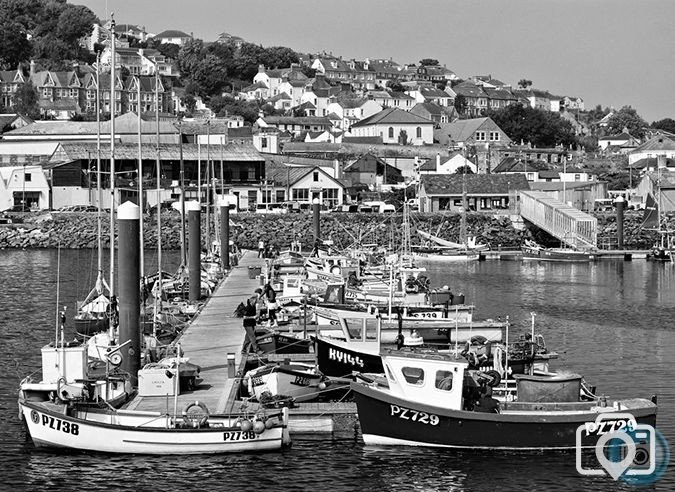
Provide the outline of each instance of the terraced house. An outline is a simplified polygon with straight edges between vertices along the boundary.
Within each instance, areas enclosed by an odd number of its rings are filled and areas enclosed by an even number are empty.
[[[345,62],[342,58],[328,57],[318,57],[313,62],[311,68],[315,69],[318,73],[324,74],[327,79],[331,79],[340,82],[350,83],[354,89],[364,90],[374,90],[376,82],[375,72],[368,61],[357,61],[353,59]]]

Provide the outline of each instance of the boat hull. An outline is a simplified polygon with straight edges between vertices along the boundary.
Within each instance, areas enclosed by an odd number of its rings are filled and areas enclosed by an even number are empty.
[[[317,372],[313,366],[298,364],[278,364],[265,366],[251,371],[247,374],[249,382],[249,393],[255,396],[259,401],[264,392],[268,392],[273,396],[290,396],[297,402],[312,401],[320,395],[319,385],[323,379],[322,374]]]
[[[258,347],[265,353],[284,354],[302,354],[309,353],[311,341],[307,339],[296,338],[296,337],[279,333],[268,333],[270,334],[260,335],[256,338]]]
[[[348,348],[347,343],[318,336],[315,340],[315,349],[317,361],[319,369],[324,375],[332,377],[350,377],[355,370],[362,373],[383,373],[384,371],[381,358],[379,353],[371,353],[361,350]],[[379,352],[379,345],[374,343],[372,351]]]
[[[594,422],[599,414],[598,410],[559,412],[544,412],[484,413],[446,409],[417,403],[389,395],[384,391],[352,382],[351,388],[354,392],[358,415],[364,441],[368,445],[395,445],[484,449],[575,449],[577,428],[588,422]],[[635,403],[634,408],[628,411],[634,416],[638,423],[656,425],[656,405],[646,400],[626,400]],[[582,445],[586,447],[593,446],[599,436],[591,434],[582,438]],[[611,408],[601,410],[612,412]]]
[[[595,261],[596,257],[594,254],[582,251],[568,250],[562,249],[558,250],[554,249],[541,249],[522,247],[522,256],[523,260],[555,261],[576,262],[590,262]]]
[[[78,315],[74,319],[74,327],[76,332],[81,335],[90,336],[97,333],[108,330],[109,326],[109,318],[107,315],[86,317],[82,317]]]
[[[20,406],[31,437],[36,447],[52,447],[109,453],[158,454],[204,454],[266,451],[280,449],[284,440],[285,424],[280,424],[259,434],[230,425],[218,425],[217,421],[207,428],[168,429],[164,427],[140,427],[144,422],[140,419],[137,426],[128,426],[112,425],[103,421],[109,422],[115,418],[100,414],[101,421],[92,421],[66,415],[62,412],[53,410],[46,406],[26,402]],[[138,416],[146,422],[154,420],[163,424],[167,419],[159,414],[152,415]]]

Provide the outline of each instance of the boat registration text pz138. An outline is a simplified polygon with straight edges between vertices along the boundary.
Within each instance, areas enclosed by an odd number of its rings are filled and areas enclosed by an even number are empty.
[[[44,414],[40,415],[37,411],[33,410],[31,412],[31,419],[36,424],[40,422],[40,419],[43,426],[47,426],[52,429],[66,433],[66,434],[79,435],[79,425],[53,417]]]
[[[248,440],[252,440],[256,439],[257,435],[254,431],[241,431],[225,432],[223,433],[224,437],[224,441],[233,441]]]

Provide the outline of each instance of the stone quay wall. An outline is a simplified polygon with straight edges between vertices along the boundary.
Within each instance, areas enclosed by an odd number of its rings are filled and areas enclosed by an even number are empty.
[[[23,215],[23,223],[0,225],[0,248],[97,248],[97,213],[41,213]],[[305,252],[313,246],[313,223],[311,213],[269,214],[242,213],[231,215],[231,239],[242,249],[256,249],[260,240],[279,249],[289,248],[292,241],[299,239]],[[403,233],[403,216],[399,214],[327,213],[321,215],[321,235],[323,239],[331,239],[337,247],[347,247],[357,243],[387,246],[400,244]],[[466,223],[467,233],[476,237],[479,243],[488,243],[492,249],[517,249],[525,239],[532,239],[548,246],[557,246],[556,242],[533,226],[527,224],[521,229],[515,228],[509,217],[474,213],[467,215]],[[430,214],[412,213],[410,219],[410,227],[413,244],[419,242],[418,229],[456,242],[460,236],[461,218],[458,214],[437,213]],[[624,222],[624,248],[629,249],[649,249],[656,240],[656,234],[641,227],[642,213],[628,212]],[[162,216],[162,248],[169,250],[181,249],[181,217],[175,212],[165,212]],[[616,247],[616,217],[612,214],[599,214],[598,219],[598,245],[602,248]],[[146,249],[154,249],[157,243],[156,218],[146,216],[144,222],[144,236]],[[102,214],[102,243],[106,248],[109,243],[109,215]],[[203,241],[205,245],[206,221],[205,214],[201,214]],[[675,220],[671,220],[671,225],[675,226]]]

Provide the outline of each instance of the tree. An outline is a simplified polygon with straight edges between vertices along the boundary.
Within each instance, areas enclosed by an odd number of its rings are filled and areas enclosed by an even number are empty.
[[[454,106],[457,111],[460,115],[463,115],[467,109],[468,103],[465,97],[465,96],[461,95],[457,95],[454,101]]]
[[[420,60],[419,63],[422,66],[439,66],[440,64],[438,60],[436,59],[427,58]]]
[[[401,83],[397,80],[390,80],[386,82],[386,87],[393,92],[404,92],[405,89]]]
[[[19,86],[14,96],[12,108],[15,113],[28,116],[33,119],[37,119],[39,116],[38,95],[37,91],[30,80],[27,82]]]
[[[455,174],[474,174],[472,168],[468,165],[464,165],[466,166],[462,166],[456,169]]]
[[[32,46],[22,25],[15,21],[7,20],[0,23],[0,64],[6,69],[16,68],[18,64],[29,59],[32,53]]]
[[[526,89],[532,86],[533,84],[534,83],[530,80],[524,78],[519,80],[518,85],[521,89]]]
[[[199,94],[203,96],[210,96],[218,94],[222,89],[226,81],[227,73],[227,68],[223,61],[212,54],[208,54],[197,63],[192,74],[194,82],[198,84],[200,88]]]
[[[401,145],[407,145],[408,143],[408,136],[406,131],[405,130],[401,130],[398,137],[398,143]]]
[[[309,66],[307,65],[302,65],[301,70],[302,73],[309,78],[314,78],[316,75],[317,71]]]
[[[57,37],[72,47],[76,46],[81,38],[91,34],[94,23],[98,22],[97,18],[89,8],[81,5],[77,5],[65,4],[58,18],[56,28],[56,33]]]
[[[514,142],[529,142],[533,145],[540,147],[552,147],[560,144],[567,146],[576,144],[577,140],[571,123],[560,116],[560,114],[515,104],[513,104],[501,109],[488,111],[486,113]]]
[[[651,126],[653,128],[663,130],[670,133],[675,133],[675,120],[671,118],[666,118],[661,120],[653,122]]]
[[[610,117],[607,123],[607,131],[609,135],[619,134],[626,130],[634,137],[641,138],[645,136],[645,129],[649,125],[638,115],[637,111],[630,106],[624,106]]]

